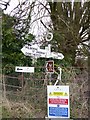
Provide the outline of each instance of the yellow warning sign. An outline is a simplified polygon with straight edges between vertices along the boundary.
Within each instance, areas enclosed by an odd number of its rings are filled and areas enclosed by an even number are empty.
[[[50,91],[49,96],[68,96],[68,94],[64,92],[51,92]]]

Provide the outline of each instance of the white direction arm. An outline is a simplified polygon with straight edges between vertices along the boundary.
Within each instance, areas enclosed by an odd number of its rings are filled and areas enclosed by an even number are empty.
[[[40,47],[36,44],[31,46],[25,45],[21,50],[24,54],[24,55],[33,57],[37,58],[41,58],[39,57],[44,58],[50,58],[59,59],[63,59],[64,57],[62,53],[51,52],[51,47],[50,43],[47,48],[46,46],[45,49],[40,49]]]

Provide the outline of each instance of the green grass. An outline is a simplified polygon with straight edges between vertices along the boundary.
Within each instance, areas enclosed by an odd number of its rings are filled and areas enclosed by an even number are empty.
[[[3,106],[2,107],[2,118],[10,118],[11,117],[11,113],[9,112],[8,108],[7,108]]]

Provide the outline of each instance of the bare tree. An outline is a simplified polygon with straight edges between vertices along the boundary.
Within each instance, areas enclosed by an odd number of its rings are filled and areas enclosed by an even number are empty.
[[[43,0],[36,0],[32,2],[30,2],[26,0],[24,0],[24,1],[18,4],[16,8],[15,8],[11,11],[10,15],[14,15],[12,16],[15,17],[15,23],[14,27],[18,36],[21,38],[30,33],[34,34],[37,37],[36,42],[42,41],[43,40],[44,42],[45,40],[44,36],[47,31],[52,31],[54,35],[54,38],[52,42],[51,42],[53,46],[54,50],[58,51],[59,52],[63,52],[63,55],[64,53],[66,59],[69,58],[71,58],[73,62],[74,63],[75,63],[75,59],[78,47],[78,45],[82,44],[83,46],[83,51],[86,55],[89,48],[88,44],[86,44],[85,43],[89,41],[90,37],[89,33],[90,31],[89,17],[90,6],[88,2],[84,2],[82,5],[82,2],[74,2],[76,1],[70,2],[63,2],[65,1],[59,2],[50,2]],[[39,39],[43,39],[41,40]],[[79,51],[78,52],[79,54]]]

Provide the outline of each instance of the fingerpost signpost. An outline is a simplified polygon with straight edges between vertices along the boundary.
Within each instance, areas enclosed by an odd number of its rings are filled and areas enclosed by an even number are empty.
[[[51,120],[54,118],[56,119],[57,118],[70,118],[70,109],[69,105],[70,107],[69,101],[70,103],[69,98],[69,86],[63,85],[57,85],[58,81],[62,82],[61,81],[61,70],[63,69],[59,68],[60,74],[58,74],[58,77],[54,85],[49,84],[47,87],[47,109],[48,107],[47,111],[47,115],[46,119],[51,118]],[[21,50],[25,56],[30,56],[32,58],[37,58],[35,59],[42,58],[49,58],[58,59],[62,60],[64,57],[65,56],[61,53],[53,52],[51,50],[51,44],[48,44],[48,47],[45,47],[45,49],[42,49],[36,44],[32,45],[25,45]],[[46,62],[46,67],[45,65],[47,76],[49,73],[49,80],[51,84],[51,76],[54,72],[54,61],[52,60],[50,60]],[[51,41],[53,38],[53,34],[51,32],[46,35],[46,41]],[[26,69],[25,69],[21,70],[21,71],[25,70],[26,72]],[[33,69],[31,68],[31,70],[35,70]],[[17,72],[21,72],[19,71],[17,70]]]

